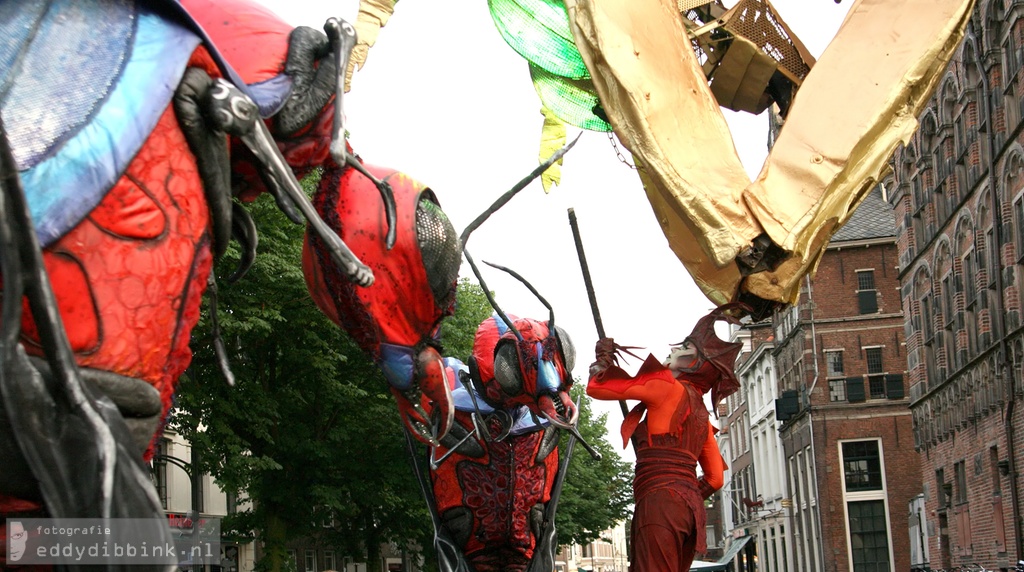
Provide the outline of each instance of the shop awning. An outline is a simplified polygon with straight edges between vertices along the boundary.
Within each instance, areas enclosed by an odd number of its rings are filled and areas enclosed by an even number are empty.
[[[735,539],[733,541],[718,562],[722,564],[729,564],[734,558],[753,537],[749,535]]]
[[[696,560],[692,562],[690,569],[692,571],[700,570],[702,572],[723,572],[728,569],[727,564],[719,562],[712,562]]]

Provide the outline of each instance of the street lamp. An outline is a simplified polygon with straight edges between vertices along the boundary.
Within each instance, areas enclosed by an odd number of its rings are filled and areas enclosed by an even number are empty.
[[[203,565],[198,563],[194,560],[196,556],[201,554],[199,547],[199,523],[200,517],[198,508],[201,504],[201,490],[199,484],[200,473],[194,468],[198,466],[195,446],[190,446],[190,463],[177,457],[163,453],[154,454],[152,461],[154,470],[158,463],[170,463],[182,469],[188,475],[191,489],[191,501],[190,506],[192,537],[193,546],[190,555],[192,561],[192,570],[197,572],[203,569]]]

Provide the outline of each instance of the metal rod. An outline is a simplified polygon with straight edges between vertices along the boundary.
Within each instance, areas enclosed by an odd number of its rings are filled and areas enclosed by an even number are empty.
[[[590,272],[582,242],[575,213],[573,208],[568,208],[568,215],[587,293],[599,339],[607,338],[603,325]],[[620,409],[624,418],[628,415],[628,408],[625,400],[619,400]]]

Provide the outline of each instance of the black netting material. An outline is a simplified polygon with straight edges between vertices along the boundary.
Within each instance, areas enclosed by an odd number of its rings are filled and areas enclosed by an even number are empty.
[[[453,285],[457,281],[461,260],[461,251],[458,235],[453,226],[438,204],[425,197],[420,200],[416,214],[416,224],[417,236],[423,262],[431,290],[438,307],[446,308],[455,292]]]
[[[505,343],[499,345],[495,354],[494,369],[495,379],[505,394],[509,396],[516,396],[523,393],[524,384],[519,367],[519,356],[515,343]]]

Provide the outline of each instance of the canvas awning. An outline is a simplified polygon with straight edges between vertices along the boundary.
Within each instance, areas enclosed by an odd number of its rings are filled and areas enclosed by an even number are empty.
[[[733,541],[718,562],[721,564],[729,564],[734,558],[745,546],[753,537],[749,535],[735,539]]]
[[[699,570],[703,572],[714,572],[725,571],[728,569],[727,564],[716,562],[712,562],[696,560],[691,563],[690,571]]]

